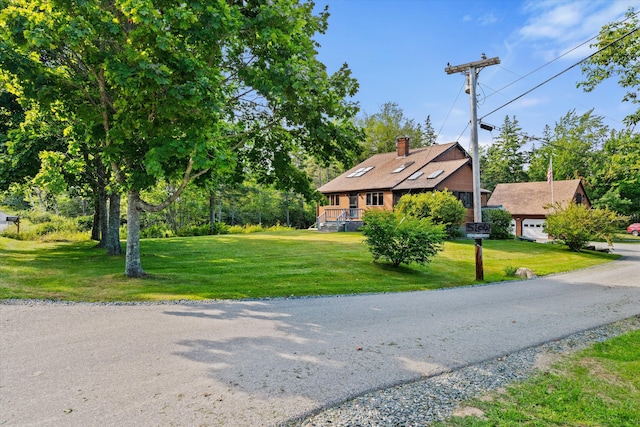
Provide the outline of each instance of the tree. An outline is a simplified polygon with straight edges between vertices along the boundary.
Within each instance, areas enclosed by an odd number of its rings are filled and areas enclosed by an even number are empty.
[[[504,121],[499,135],[495,139],[492,145],[488,147],[484,156],[482,173],[483,187],[491,191],[500,183],[508,183],[525,182],[527,179],[527,174],[524,167],[528,160],[528,155],[521,150],[527,139],[520,135],[521,129],[515,116],[511,120],[507,114]]]
[[[327,164],[331,159],[348,163],[358,151],[362,133],[353,121],[358,105],[348,100],[358,89],[346,64],[331,76],[317,57],[315,34],[327,31],[327,9],[314,16],[312,4],[286,0],[237,2],[165,1],[126,2],[89,0],[83,2],[32,0],[9,0],[0,15],[0,63],[5,71],[4,80],[19,96],[36,100],[46,109],[59,103],[78,120],[71,125],[84,126],[86,138],[113,173],[113,177],[127,194],[127,240],[125,273],[132,278],[144,276],[140,256],[140,213],[161,211],[177,199],[191,180],[212,171],[252,172],[258,181],[310,195],[314,193],[309,178],[292,163],[291,151],[298,150]],[[142,199],[141,192],[154,186],[161,178],[174,183],[175,191],[155,206]]]
[[[595,180],[591,194],[596,207],[605,207],[625,215],[631,215],[640,211],[640,135],[628,130],[617,132],[612,132],[600,153],[601,165],[596,172]]]
[[[546,181],[549,164],[549,159],[553,158],[553,174],[555,180],[560,180],[584,178],[588,186],[594,185],[596,173],[602,166],[602,159],[599,154],[609,134],[609,128],[603,124],[603,117],[594,115],[593,109],[579,116],[573,109],[560,119],[553,128],[553,134],[545,132],[546,142],[539,148],[532,151],[529,172],[530,181]]]
[[[428,146],[436,144],[437,136],[438,136],[435,130],[432,125],[430,116],[429,114],[425,120],[423,135],[423,145]]]
[[[511,227],[512,215],[507,211],[503,209],[482,209],[482,218],[483,222],[489,222],[491,225],[490,239],[507,239],[513,236],[511,232]]]
[[[607,209],[590,209],[582,204],[568,203],[566,206],[556,203],[551,214],[547,215],[544,231],[567,246],[574,251],[579,251],[584,248],[589,241],[599,239],[605,239],[611,246],[614,233],[617,231],[620,220],[616,213]]]
[[[597,38],[597,42],[591,46],[598,50],[594,55],[588,58],[582,65],[582,71],[587,80],[578,83],[578,87],[582,87],[587,92],[593,91],[601,82],[617,75],[619,85],[628,90],[621,101],[639,104],[638,91],[640,84],[640,70],[637,65],[640,58],[640,34],[637,30],[640,20],[633,8],[629,8],[624,20],[607,24],[603,26]],[[636,125],[640,120],[640,109],[624,118],[624,122],[628,125]]]
[[[420,124],[411,119],[406,118],[402,109],[395,103],[391,102],[387,102],[380,107],[380,111],[372,115],[366,115],[361,120],[360,118],[359,123],[365,130],[366,137],[364,143],[364,150],[361,157],[363,160],[375,154],[381,153],[392,152],[396,150],[396,139],[400,136],[409,136],[412,147],[419,147],[430,145],[433,135],[429,134],[429,140],[425,139],[425,134]]]
[[[445,227],[446,235],[450,238],[456,236],[458,226],[464,221],[467,211],[462,202],[455,197],[449,190],[438,191],[415,194],[406,194],[402,196],[394,208],[399,214],[418,219],[427,218],[431,220],[434,224],[442,225]]]
[[[370,251],[373,255],[375,261],[381,258],[392,263],[394,267],[398,267],[401,263],[409,264],[413,262],[420,264],[427,264],[433,256],[443,249],[442,242],[445,234],[443,225],[435,225],[427,218],[418,219],[404,216],[392,212],[377,210],[367,210],[363,217],[364,226],[362,231]]]

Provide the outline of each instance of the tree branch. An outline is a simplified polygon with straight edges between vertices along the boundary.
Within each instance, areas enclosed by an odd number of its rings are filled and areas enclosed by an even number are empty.
[[[191,177],[191,173],[193,168],[193,157],[191,157],[181,183],[174,193],[169,196],[166,200],[161,203],[157,205],[153,205],[140,199],[139,207],[143,210],[149,212],[158,212],[164,209],[176,200],[180,196],[187,185],[191,180],[196,178],[208,172],[211,168],[207,168],[201,171],[192,176]]]

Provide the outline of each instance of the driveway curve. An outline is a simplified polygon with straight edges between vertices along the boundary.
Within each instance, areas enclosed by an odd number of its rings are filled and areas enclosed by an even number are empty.
[[[243,426],[274,425],[329,404],[339,402],[359,394],[484,361],[585,330],[640,314],[640,245],[617,244],[614,251],[624,256],[621,260],[592,268],[530,280],[437,291],[316,298],[127,305],[117,304],[52,304],[36,302],[0,304],[0,426],[53,425],[78,426],[107,425]]]

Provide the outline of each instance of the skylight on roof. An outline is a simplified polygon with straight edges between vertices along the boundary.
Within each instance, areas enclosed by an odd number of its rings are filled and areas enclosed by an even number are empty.
[[[419,177],[423,175],[423,172],[421,171],[417,171],[407,178],[409,180],[415,180],[419,178]]]
[[[351,178],[349,177],[353,177],[358,173],[359,173],[365,169],[366,168],[361,168],[357,169],[357,170],[353,172],[346,176],[348,177]]]
[[[445,171],[441,170],[437,170],[433,172],[428,176],[427,175],[427,179],[433,179],[437,177],[443,173]]]
[[[349,178],[355,177],[359,177],[363,175],[373,169],[375,167],[362,167],[364,168],[360,168],[346,176]]]
[[[398,173],[402,171],[413,164],[414,162],[415,161],[411,161],[403,164],[397,168],[392,171],[391,173]]]

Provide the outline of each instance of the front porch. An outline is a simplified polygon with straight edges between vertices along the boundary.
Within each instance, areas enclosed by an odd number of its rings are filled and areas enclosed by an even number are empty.
[[[321,211],[316,220],[317,227],[318,231],[328,232],[335,231],[356,231],[363,225],[362,218],[364,209],[356,208],[326,208]]]

